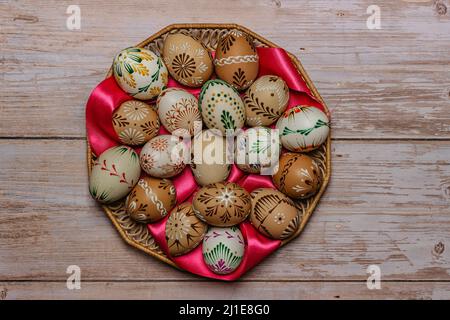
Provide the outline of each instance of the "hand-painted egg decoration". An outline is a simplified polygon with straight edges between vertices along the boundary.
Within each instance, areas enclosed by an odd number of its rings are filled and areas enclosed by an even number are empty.
[[[235,157],[235,162],[240,169],[249,173],[255,173],[272,174],[276,165],[277,165],[281,149],[278,133],[274,130],[264,127],[253,127],[239,133],[236,138]]]
[[[237,226],[223,228],[213,227],[209,229],[204,238],[203,243],[203,254],[204,262],[211,271],[217,274],[227,274],[231,273],[237,269],[242,261],[245,250],[245,243],[241,232]]]
[[[200,42],[194,39],[193,37],[179,33],[175,34],[169,34],[165,40],[162,54],[167,67],[172,77],[177,81],[184,85],[191,87],[199,87],[210,78],[213,70],[212,58],[208,49]]]
[[[167,244],[170,255],[176,256],[188,253],[199,245],[203,239],[208,228],[207,224],[203,222],[195,215],[191,204],[186,202],[179,205],[172,211],[166,223],[165,230]]]
[[[196,123],[201,131],[201,122],[202,120],[200,112],[198,108],[198,102],[194,95],[182,89],[176,88],[170,88],[163,91],[159,96],[156,104],[159,117],[162,123],[167,130],[172,133],[176,130],[182,135],[184,136],[184,129],[191,137],[194,133],[194,126]]]
[[[273,181],[278,190],[294,199],[304,199],[313,196],[319,189],[321,181],[321,177],[319,168],[315,160],[308,156],[303,154],[293,153],[285,153],[280,158],[278,171],[273,176]]]
[[[286,111],[278,121],[276,127],[279,131],[281,143],[288,150],[296,152],[308,152],[317,148],[327,139],[329,132],[329,120],[326,114],[316,107],[308,106],[298,106]]]
[[[139,157],[135,151],[131,148],[126,146],[117,146],[106,150],[100,155],[93,165],[90,177],[89,190],[92,196],[98,201],[105,204],[109,204],[122,198],[128,194],[138,181],[141,171],[139,164]]]
[[[148,174],[154,177],[161,178],[169,178],[177,175],[183,170],[186,164],[185,161],[185,146],[180,138],[172,135],[160,135],[147,142],[142,149],[140,155],[140,163],[143,170]]]
[[[252,211],[250,215],[250,221],[255,228],[264,235],[273,239],[286,239],[295,233],[299,227],[301,222],[299,213],[292,200],[279,191],[268,188],[255,189],[251,194],[252,202]]]
[[[204,130],[201,134],[194,136],[193,142],[191,148],[191,168],[195,179],[198,184],[202,186],[218,182],[226,181],[231,169],[231,165],[230,161],[227,161],[227,149],[226,140],[222,135],[216,134],[211,130]]]
[[[160,220],[165,217],[176,204],[176,191],[172,182],[167,179],[161,179],[149,177],[142,177],[138,182],[126,199],[126,208],[127,212],[134,221],[142,223],[152,223]]]
[[[199,104],[203,120],[208,128],[213,129],[218,129],[225,134],[227,130],[233,131],[243,127],[245,122],[245,114],[244,105],[237,91],[223,80],[208,80],[202,88],[199,97]]]
[[[221,79],[227,82],[238,90],[243,90],[249,87],[257,77],[259,66],[259,58],[254,45],[253,39],[250,35],[238,30],[232,30],[220,38],[216,51],[214,62],[216,74]]]
[[[117,108],[113,114],[112,120],[113,126],[121,142],[125,144],[134,146],[141,145],[157,135],[160,127],[159,119],[157,114],[151,106],[141,101],[135,100],[130,100],[123,103]]]
[[[248,192],[237,184],[229,182],[222,183],[216,183],[205,186],[198,191],[194,196],[192,204],[193,204],[194,211],[199,218],[210,225],[224,227],[236,225],[245,220],[251,211],[251,199]]]
[[[158,96],[163,89],[167,86],[168,78],[168,71],[161,58],[151,51],[143,48],[131,47],[121,51],[114,59],[113,64],[113,70],[115,79],[121,88],[130,95],[137,99],[144,100],[148,100]]]
[[[274,123],[283,113],[288,105],[289,97],[289,89],[283,79],[277,76],[270,75],[266,75],[259,78],[248,88],[243,97],[246,114],[246,124],[249,126],[268,126]]]

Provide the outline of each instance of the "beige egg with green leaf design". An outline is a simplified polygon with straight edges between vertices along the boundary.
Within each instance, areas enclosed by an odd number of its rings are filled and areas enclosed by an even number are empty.
[[[127,146],[117,146],[106,150],[100,155],[93,165],[90,177],[89,190],[92,196],[98,201],[105,204],[109,204],[122,198],[128,194],[138,181],[141,171],[139,161],[139,157],[133,149]]]

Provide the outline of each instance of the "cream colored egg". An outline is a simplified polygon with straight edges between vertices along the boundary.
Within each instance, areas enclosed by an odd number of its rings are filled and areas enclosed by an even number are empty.
[[[202,246],[204,262],[211,271],[217,274],[228,274],[236,270],[242,262],[245,250],[245,243],[241,232],[237,226],[225,228],[213,227],[209,229],[204,238]]]
[[[250,221],[255,228],[264,235],[273,239],[286,239],[295,233],[298,229],[300,225],[300,216],[296,207],[292,200],[279,191],[268,188],[255,189],[251,194],[252,202],[252,211],[250,215]]]
[[[168,179],[159,179],[146,176],[140,179],[128,196],[126,202],[126,208],[127,212],[133,220],[142,223],[152,223],[160,220],[165,217],[176,204],[176,190],[172,182]]]
[[[113,70],[115,79],[121,88],[136,99],[147,100],[154,98],[160,94],[162,90],[166,88],[168,80],[168,72],[166,67],[161,58],[151,51],[143,48],[131,47],[121,51],[114,59],[113,64]]]
[[[98,158],[93,165],[90,177],[89,190],[92,196],[98,201],[105,204],[109,204],[122,198],[128,194],[138,181],[140,175],[141,169],[139,165],[139,157],[135,151],[131,148],[126,146],[116,146],[104,151]]]
[[[223,80],[208,80],[203,86],[199,96],[199,104],[203,120],[208,128],[213,129],[218,129],[224,134],[230,129],[233,133],[236,129],[243,128],[245,121],[245,114],[244,105],[237,91]]]
[[[213,71],[212,58],[208,49],[200,42],[190,36],[179,33],[174,34],[169,34],[165,40],[163,50],[163,58],[172,77],[177,81],[184,85],[191,87],[200,87],[209,79]]]
[[[200,134],[195,136],[191,148],[191,168],[195,179],[198,184],[202,186],[218,182],[226,181],[231,169],[231,162],[227,160],[227,149],[226,140],[220,133],[216,133],[212,130],[205,130]]]
[[[329,133],[329,120],[326,114],[316,107],[310,106],[298,106],[286,111],[278,121],[276,127],[279,131],[281,143],[288,150],[296,152],[308,152],[317,148],[326,141]]]
[[[287,107],[289,99],[289,89],[283,79],[277,76],[270,75],[266,75],[257,79],[247,90],[243,98],[246,114],[246,124],[249,126],[268,126],[274,123],[280,117]]]
[[[194,133],[195,124],[201,130],[202,121],[200,112],[198,108],[198,101],[193,95],[183,89],[175,88],[168,88],[161,93],[157,100],[156,104],[159,117],[162,123],[167,130],[172,133],[177,130],[177,134],[184,136],[185,132],[192,136]]]
[[[169,178],[177,175],[183,170],[186,164],[185,159],[185,153],[186,151],[185,146],[180,138],[172,135],[160,135],[147,142],[142,149],[140,155],[140,163],[143,170],[148,174],[154,177],[161,178]]]
[[[235,155],[235,162],[240,169],[249,173],[256,173],[271,174],[278,163],[281,148],[277,131],[264,127],[253,127],[239,133],[236,138]]]

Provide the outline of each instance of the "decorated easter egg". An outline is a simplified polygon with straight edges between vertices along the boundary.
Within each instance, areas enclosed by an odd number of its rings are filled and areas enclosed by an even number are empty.
[[[210,227],[203,240],[203,248],[202,246],[204,262],[211,271],[217,274],[229,274],[238,268],[243,258],[245,250],[245,243],[241,232],[237,226],[224,228],[214,227]]]
[[[245,120],[245,114],[244,105],[237,91],[227,83],[221,80],[208,80],[203,86],[199,96],[199,104],[203,120],[208,128],[213,129],[218,129],[225,134],[227,129],[233,131],[244,126]]]
[[[193,95],[183,89],[173,88],[168,88],[160,94],[157,100],[157,108],[159,117],[162,123],[167,130],[172,133],[176,130],[182,134],[185,133],[181,130],[185,130],[192,136],[194,133],[194,125],[196,122],[200,126],[199,130],[201,130],[201,115],[198,108],[198,101]]]
[[[141,169],[139,165],[139,157],[135,151],[131,148],[126,146],[117,146],[106,150],[97,158],[92,168],[89,185],[89,190],[92,196],[98,201],[105,204],[109,204],[122,198],[128,194],[138,181],[140,175]]]
[[[252,202],[252,210],[250,216],[250,221],[255,228],[264,235],[273,239],[286,239],[296,232],[300,225],[300,215],[292,200],[279,191],[268,188],[255,189],[251,194]]]
[[[246,114],[246,124],[249,126],[268,126],[275,122],[280,117],[287,107],[289,99],[289,90],[283,79],[277,76],[267,75],[259,78],[248,88],[243,97]]]
[[[151,106],[141,101],[135,100],[130,100],[123,103],[117,108],[113,114],[112,119],[113,126],[121,142],[124,144],[136,146],[137,145],[141,145],[157,135],[160,127],[158,116]]]
[[[175,256],[181,255],[187,253],[197,247],[203,239],[208,228],[207,224],[203,222],[195,215],[191,204],[186,202],[179,205],[171,212],[165,227],[166,240],[170,255]]]
[[[194,136],[191,149],[191,168],[195,179],[198,184],[202,186],[226,180],[231,170],[231,163],[227,161],[227,151],[226,140],[219,132],[215,134],[213,130],[204,130],[201,134]]]
[[[321,180],[320,171],[316,161],[307,155],[295,153],[285,153],[280,158],[278,171],[273,176],[273,181],[278,190],[294,199],[304,199],[313,196],[319,189]]]
[[[154,177],[163,178],[167,178],[172,177],[180,173],[184,168],[186,164],[184,159],[185,149],[185,145],[182,143],[181,138],[170,135],[161,135],[156,137],[155,137],[146,143],[142,149],[140,155],[140,163],[143,170],[148,174]]]
[[[140,179],[128,196],[126,200],[126,209],[131,218],[137,222],[146,223],[153,223],[165,217],[176,204],[176,190],[171,180],[154,178],[146,176]]]
[[[217,46],[214,62],[216,74],[221,79],[227,82],[238,90],[243,90],[249,87],[257,77],[259,66],[259,58],[254,45],[253,38],[244,32],[237,30],[232,30],[221,37]]]
[[[212,58],[208,49],[200,42],[190,36],[179,33],[175,34],[169,34],[165,40],[162,54],[167,67],[172,77],[177,81],[184,85],[191,87],[199,87],[210,78],[213,70]]]
[[[260,173],[262,167],[268,170],[273,169],[277,165],[281,149],[281,148],[277,131],[264,127],[253,127],[239,133],[236,138],[235,155],[235,162],[240,169],[249,173]]]
[[[222,182],[208,185],[203,187],[195,194],[192,202],[195,214],[202,220],[211,225],[223,227],[236,225],[245,220],[251,211],[251,200],[248,192],[237,184],[230,182]]]
[[[168,71],[161,58],[151,51],[143,48],[131,47],[120,51],[113,60],[113,70],[115,79],[121,88],[130,95],[137,99],[144,100],[148,100],[158,96],[163,89],[167,86],[168,78]]]
[[[277,122],[276,127],[279,131],[281,143],[288,150],[296,152],[308,152],[317,148],[327,139],[329,132],[329,120],[326,114],[316,107],[308,106],[298,106],[286,111]]]

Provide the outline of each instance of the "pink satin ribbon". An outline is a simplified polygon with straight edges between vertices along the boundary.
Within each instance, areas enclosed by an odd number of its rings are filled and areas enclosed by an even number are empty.
[[[93,91],[88,100],[86,108],[86,123],[88,140],[94,154],[98,155],[107,149],[120,143],[112,125],[112,115],[115,109],[122,103],[133,98],[120,89],[113,77],[109,77],[100,83]],[[239,224],[246,244],[246,248],[242,263],[235,271],[227,275],[217,275],[210,271],[204,262],[202,255],[202,244],[186,255],[171,258],[180,268],[197,275],[210,278],[229,281],[238,279],[247,271],[256,265],[280,246],[281,241],[267,238],[258,232],[248,221]],[[260,67],[258,76],[269,75],[277,75],[285,80],[290,90],[288,109],[298,105],[309,105],[317,107],[325,111],[320,102],[315,99],[304,81],[299,74],[287,53],[282,48],[257,48],[260,60]],[[228,180],[237,183],[250,192],[258,188],[275,188],[270,177],[251,174],[246,176],[237,166],[233,165]],[[186,167],[181,174],[172,179],[177,191],[177,204],[187,201],[191,203],[194,192],[200,188],[196,183],[190,168]],[[169,256],[165,234],[165,227],[168,216],[156,223],[148,224],[148,229],[161,249]],[[184,87],[169,77],[168,87],[181,87],[198,97],[201,88],[190,88]],[[169,134],[165,128],[161,126],[159,134]],[[135,148],[139,152],[141,148]]]

